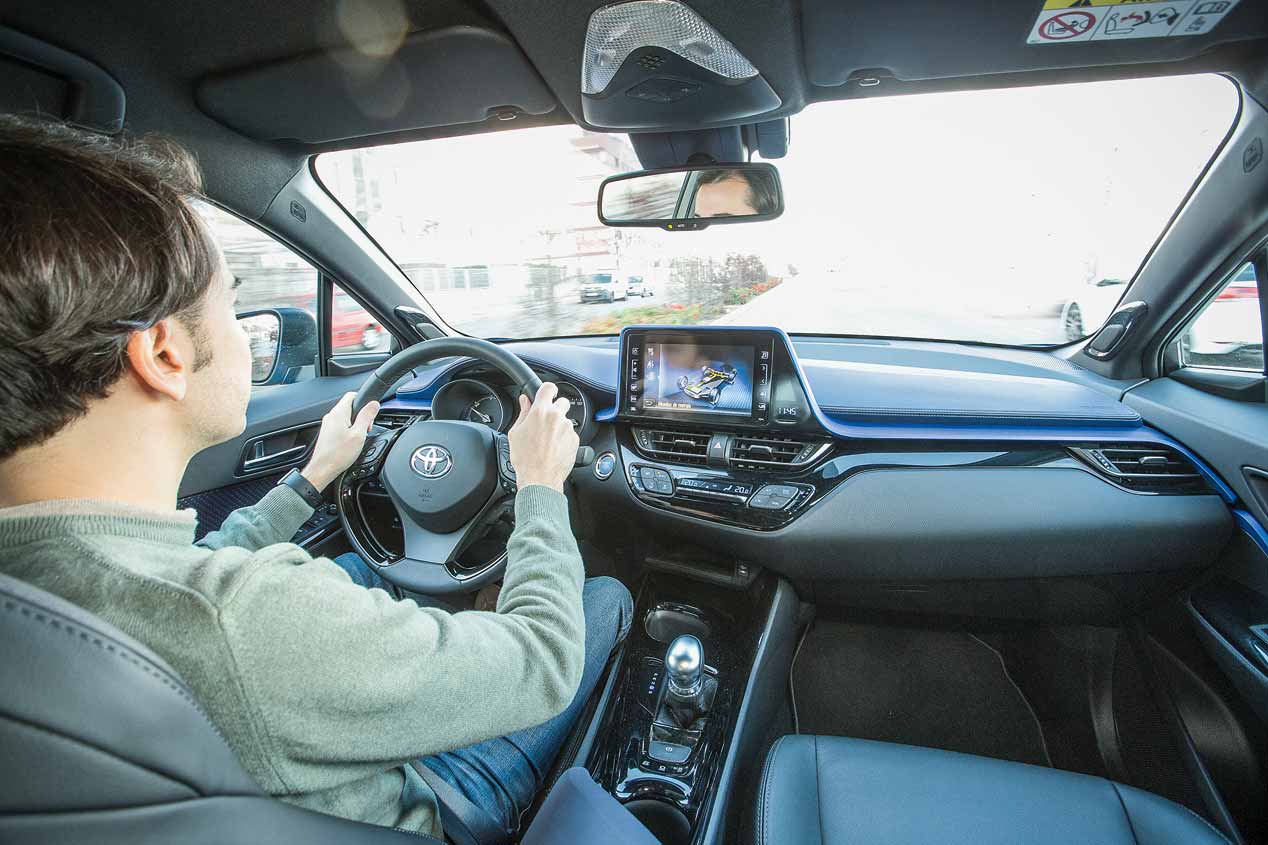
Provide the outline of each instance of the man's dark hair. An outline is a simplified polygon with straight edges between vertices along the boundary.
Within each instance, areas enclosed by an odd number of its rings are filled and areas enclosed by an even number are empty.
[[[133,333],[176,316],[199,340],[204,296],[218,265],[217,253],[189,199],[201,192],[201,176],[191,156],[172,142],[159,139],[139,141],[113,140],[61,124],[0,115],[0,459],[46,440],[86,412],[90,400],[104,398],[125,372],[127,342]],[[205,365],[205,342],[199,342],[194,368]]]
[[[748,184],[748,203],[754,209],[756,214],[770,214],[776,212],[778,201],[773,180],[750,170],[739,169],[722,168],[702,172],[697,185],[714,184],[734,179],[742,180]]]

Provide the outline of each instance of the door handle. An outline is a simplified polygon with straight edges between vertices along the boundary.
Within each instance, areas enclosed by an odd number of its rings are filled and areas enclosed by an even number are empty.
[[[264,453],[264,441],[257,441],[253,447],[251,457],[243,461],[242,468],[246,471],[252,471],[268,467],[277,464],[287,463],[299,459],[308,449],[309,445],[300,445],[267,454]]]

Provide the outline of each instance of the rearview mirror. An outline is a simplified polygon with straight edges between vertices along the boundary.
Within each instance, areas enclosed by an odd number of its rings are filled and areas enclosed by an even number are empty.
[[[598,203],[599,218],[605,225],[617,227],[637,226],[662,228],[673,231],[699,230],[711,225],[769,220],[779,217],[784,209],[782,188],[777,170],[769,163],[751,164],[717,164],[635,172],[608,178],[601,184]]]

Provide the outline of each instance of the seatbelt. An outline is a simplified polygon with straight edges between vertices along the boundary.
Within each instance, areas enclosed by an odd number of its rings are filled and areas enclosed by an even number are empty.
[[[457,845],[505,845],[511,841],[511,834],[501,828],[491,817],[489,813],[476,805],[457,789],[420,761],[410,761],[410,765],[420,776],[435,795],[440,811],[444,834]]]

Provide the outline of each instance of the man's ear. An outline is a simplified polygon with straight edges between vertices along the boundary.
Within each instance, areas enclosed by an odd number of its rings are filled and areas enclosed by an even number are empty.
[[[178,327],[175,319],[169,318],[160,321],[148,330],[135,332],[130,338],[127,347],[127,355],[129,363],[139,380],[151,390],[177,401],[182,401],[186,394],[193,361],[181,351],[177,343]]]

